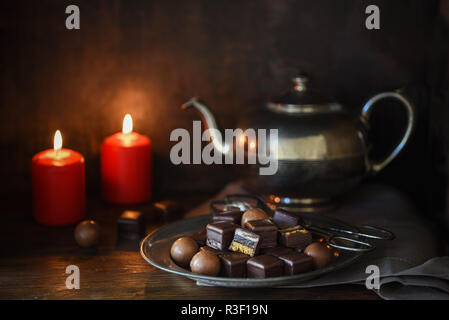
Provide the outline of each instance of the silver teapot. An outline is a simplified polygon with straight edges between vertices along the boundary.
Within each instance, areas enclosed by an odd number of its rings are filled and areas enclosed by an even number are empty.
[[[256,165],[248,165],[245,171],[245,185],[251,192],[263,196],[275,205],[291,206],[301,211],[321,211],[330,209],[335,204],[334,199],[360,183],[362,179],[368,175],[377,173],[390,163],[402,150],[413,132],[415,124],[415,110],[411,102],[399,92],[385,92],[375,95],[366,102],[358,117],[354,117],[339,103],[325,98],[310,86],[309,76],[300,75],[292,78],[293,87],[283,95],[269,102],[255,114],[251,116],[252,123],[236,127],[243,128],[248,127],[255,128],[278,128],[278,150],[277,154],[278,168],[274,175],[260,175]],[[402,138],[390,154],[381,161],[373,161],[369,154],[370,146],[367,140],[368,125],[371,112],[378,101],[387,98],[395,99],[403,105],[406,112],[408,123]],[[199,111],[206,128],[218,129],[215,118],[209,108],[197,98],[192,98],[182,106],[183,110],[192,107]],[[219,139],[212,139],[216,150],[223,150],[224,147]]]

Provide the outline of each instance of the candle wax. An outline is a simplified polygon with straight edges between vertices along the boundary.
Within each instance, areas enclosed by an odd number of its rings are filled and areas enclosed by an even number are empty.
[[[84,158],[79,152],[64,148],[60,150],[49,149],[36,154],[32,159],[32,181],[33,203],[33,215],[37,222],[42,224],[51,226],[66,225],[72,224],[83,219],[85,215],[85,169]]]
[[[151,156],[151,142],[149,138],[135,132],[129,133],[117,133],[105,139],[101,148],[101,162],[102,190],[103,198],[107,201],[112,203],[125,204],[142,203],[150,200],[152,188],[151,181],[152,176],[151,167],[152,163]]]

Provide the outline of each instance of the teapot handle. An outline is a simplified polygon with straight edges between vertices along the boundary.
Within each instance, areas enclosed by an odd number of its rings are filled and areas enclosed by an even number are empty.
[[[380,93],[374,96],[367,101],[364,106],[361,113],[361,121],[366,125],[368,124],[373,106],[380,100],[386,98],[393,98],[401,102],[404,107],[407,114],[407,127],[403,136],[400,142],[393,150],[384,160],[376,162],[371,160],[368,157],[367,161],[369,166],[369,170],[373,173],[376,173],[380,171],[392,161],[402,150],[409,139],[414,129],[415,125],[415,109],[411,102],[403,95],[397,91],[395,92],[386,92]]]

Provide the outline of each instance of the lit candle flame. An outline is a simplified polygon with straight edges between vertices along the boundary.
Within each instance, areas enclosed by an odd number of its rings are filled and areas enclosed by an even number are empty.
[[[132,132],[133,130],[133,123],[132,118],[130,114],[126,114],[123,121],[122,133],[124,134],[128,134]]]
[[[58,153],[62,148],[62,136],[60,130],[58,130],[55,132],[54,139],[54,149],[55,153]]]

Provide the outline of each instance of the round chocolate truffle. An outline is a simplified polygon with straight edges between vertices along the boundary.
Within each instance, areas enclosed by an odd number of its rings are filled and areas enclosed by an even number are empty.
[[[84,247],[91,247],[97,245],[99,241],[100,237],[100,227],[95,221],[91,220],[86,220],[79,223],[76,227],[74,231],[74,236],[76,241],[79,246]]]
[[[187,237],[181,237],[172,244],[170,252],[171,256],[176,263],[181,266],[185,267],[189,266],[189,264],[192,258],[198,251],[198,245],[196,241],[191,238]]]
[[[245,227],[246,223],[250,221],[257,220],[261,220],[270,218],[266,212],[259,208],[252,208],[248,210],[242,215],[241,222],[241,226],[244,227]]]
[[[331,247],[328,245],[324,243],[318,242],[314,242],[309,245],[304,249],[304,253],[307,255],[312,257],[316,268],[322,268],[329,264],[333,259],[334,257],[334,253]]]
[[[192,272],[204,275],[213,276],[218,276],[220,269],[220,261],[218,257],[214,254],[206,251],[200,251],[193,256],[190,263],[190,267]]]

